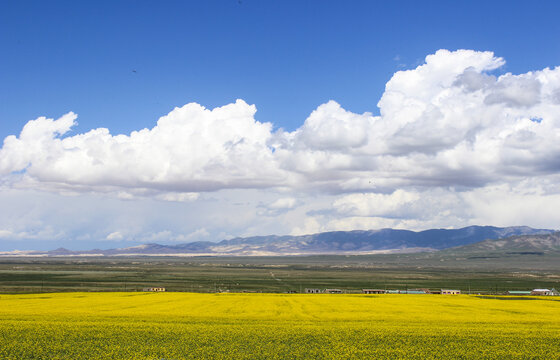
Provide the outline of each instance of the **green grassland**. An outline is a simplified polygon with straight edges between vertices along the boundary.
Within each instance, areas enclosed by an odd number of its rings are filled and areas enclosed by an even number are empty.
[[[139,291],[148,286],[165,286],[168,291],[199,292],[301,292],[306,288],[337,288],[352,292],[358,292],[363,288],[399,289],[426,288],[432,289],[451,288],[461,289],[465,292],[489,294],[502,293],[508,290],[523,290],[535,288],[560,288],[560,257],[557,253],[549,254],[488,253],[471,257],[451,252],[433,253],[356,256],[255,257],[205,257],[183,258],[162,257],[112,258],[0,258],[0,293],[30,293],[72,291]]]
[[[560,345],[559,300],[551,297],[507,297],[508,302],[494,296],[388,295],[221,294],[166,293],[73,293],[0,295],[0,359],[319,359],[401,358],[408,359],[558,359]]]

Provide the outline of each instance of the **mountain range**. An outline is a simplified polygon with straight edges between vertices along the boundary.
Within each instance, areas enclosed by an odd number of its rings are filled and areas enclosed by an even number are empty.
[[[466,251],[490,251],[506,247],[521,249],[538,249],[542,250],[543,246],[552,249],[560,250],[559,233],[553,234],[555,230],[543,229],[536,229],[524,226],[506,227],[480,226],[470,226],[458,229],[434,229],[417,232],[413,231],[396,229],[366,230],[325,232],[311,235],[293,236],[261,236],[238,238],[216,242],[194,242],[174,245],[146,244],[132,247],[102,250],[98,249],[83,251],[74,251],[62,248],[50,251],[24,251],[0,252],[0,256],[274,256],[331,254],[331,255],[407,253],[452,249],[456,251],[464,247]]]

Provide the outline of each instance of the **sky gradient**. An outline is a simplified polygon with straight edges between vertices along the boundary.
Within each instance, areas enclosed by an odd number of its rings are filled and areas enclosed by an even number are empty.
[[[473,224],[505,226],[516,225],[557,228],[560,217],[560,80],[559,5],[555,2],[394,2],[242,1],[197,2],[45,2],[7,1],[0,5],[0,103],[0,250],[69,248],[120,247],[149,242],[172,243],[202,240],[216,241],[235,236],[312,233],[322,231],[394,227],[418,230],[435,227],[459,227]]]

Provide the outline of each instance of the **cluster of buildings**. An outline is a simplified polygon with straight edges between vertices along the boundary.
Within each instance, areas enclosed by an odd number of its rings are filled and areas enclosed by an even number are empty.
[[[550,289],[536,289],[524,291],[508,291],[507,294],[510,295],[522,296],[526,295],[531,296],[560,296],[560,293],[554,288]]]
[[[433,294],[452,295],[456,295],[461,294],[461,290],[447,289],[436,290],[436,291],[428,289],[387,290],[385,289],[362,289],[362,294]],[[304,293],[311,294],[325,293],[328,294],[340,294],[345,292],[340,289],[325,289],[323,290],[315,288],[306,288]]]
[[[453,295],[461,295],[461,290],[451,289],[442,289],[438,290],[422,289],[391,290],[384,289],[362,289],[362,294],[430,294]],[[560,292],[553,288],[551,289],[537,289],[522,291],[507,291],[505,295],[522,296],[560,296]],[[312,288],[305,288],[304,293],[309,294],[340,294],[348,292],[341,289],[336,289],[330,288],[326,289]],[[167,288],[161,287],[147,287],[142,290],[146,292],[165,292]],[[290,293],[296,293],[296,291],[290,291]],[[352,293],[356,291],[348,291]]]
[[[362,294],[430,294],[453,295],[461,295],[461,290],[453,289],[442,289],[438,290],[422,289],[393,290],[381,289],[362,289]],[[556,289],[552,288],[553,289],[536,289],[524,291],[510,291],[506,292],[507,295],[524,296],[560,296],[560,294]],[[332,294],[340,294],[346,292],[340,289],[326,289],[322,290],[317,288],[306,288],[304,292],[308,294],[317,294],[321,293]]]

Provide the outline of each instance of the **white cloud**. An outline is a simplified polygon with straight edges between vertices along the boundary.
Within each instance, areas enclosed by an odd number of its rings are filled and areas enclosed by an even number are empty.
[[[122,240],[124,237],[122,233],[118,231],[114,232],[113,232],[107,235],[106,239],[109,240]]]
[[[256,108],[241,101],[211,110],[194,103],[176,109],[159,119],[155,127],[133,132],[129,135],[111,135],[108,129],[95,129],[83,134],[65,136],[75,123],[76,114],[70,113],[56,120],[41,118],[27,122],[19,137],[8,135],[0,152],[0,173],[16,187],[38,188],[75,193],[92,191],[114,193],[122,199],[152,197],[168,201],[194,201],[197,193],[226,189],[277,188],[334,192],[390,192],[406,186],[437,187],[441,186],[478,187],[527,176],[556,174],[560,168],[560,104],[560,68],[540,70],[518,75],[507,74],[497,77],[486,73],[504,65],[504,60],[489,52],[441,50],[426,57],[426,63],[414,69],[396,72],[389,82],[378,104],[381,116],[352,113],[333,101],[321,105],[293,132],[273,131],[271,123],[260,123],[254,119]]]
[[[320,232],[324,230],[324,228],[321,224],[316,218],[312,217],[307,217],[300,226],[297,226],[292,229],[291,234],[295,236],[302,235],[312,234]]]
[[[365,194],[354,194],[348,195],[336,200],[332,205],[339,213],[343,214],[365,216],[384,216],[388,217],[393,216],[399,217],[408,212],[413,204],[421,199],[419,194],[398,189],[391,194],[377,194],[373,193]]]
[[[292,146],[318,150],[335,150],[344,151],[349,148],[358,148],[367,144],[368,138],[368,130],[373,124],[374,118],[368,113],[360,115],[344,110],[339,104],[332,100],[327,103],[319,106],[305,121],[302,127],[289,135]]]
[[[108,129],[95,129],[86,133],[61,138],[75,123],[76,115],[70,113],[56,120],[41,118],[27,122],[19,137],[11,136],[7,137],[0,152],[0,174],[25,171],[25,180],[38,187],[69,188],[78,191],[115,191],[123,189],[142,192],[148,190],[156,191],[188,193],[229,188],[262,187],[281,178],[282,174],[273,164],[272,151],[266,144],[271,134],[272,124],[254,121],[255,107],[239,100],[235,103],[209,110],[193,103],[177,108],[159,120],[154,128],[135,131],[128,135],[111,135]]]
[[[472,215],[472,221],[480,223],[488,222],[500,226],[507,226],[511,224],[521,224],[530,223],[531,226],[558,229],[558,214],[560,214],[560,192],[548,193],[541,183],[533,181],[524,181],[516,184],[502,184],[476,189],[463,194],[465,207],[469,208]]]
[[[161,200],[175,202],[189,202],[194,201],[199,198],[199,194],[197,193],[191,193],[187,192],[179,193],[175,193],[169,192],[171,193],[164,193],[157,196],[156,198]]]
[[[207,237],[211,234],[204,228],[200,228],[188,234],[183,238],[183,236],[175,240],[177,241],[188,241],[199,240]]]
[[[0,238],[9,238],[13,237],[14,234],[11,231],[7,230],[0,230]]]
[[[63,230],[55,230],[52,226],[48,225],[37,229],[33,226],[28,230],[17,231],[5,230],[0,230],[0,239],[15,240],[25,240],[46,239],[46,238],[50,239],[55,240],[63,238],[65,234]]]
[[[268,206],[269,209],[291,209],[295,207],[297,202],[298,201],[294,198],[280,198],[275,201],[269,205]]]
[[[128,135],[113,135],[103,127],[80,134],[69,134],[78,117],[71,112],[55,120],[40,118],[28,122],[19,135],[6,137],[0,150],[0,185],[11,202],[0,207],[8,216],[0,220],[0,236],[15,238],[74,238],[78,228],[89,226],[88,210],[79,202],[86,200],[99,206],[97,217],[106,219],[107,225],[92,232],[92,238],[115,240],[120,233],[113,229],[127,229],[126,238],[174,241],[194,239],[219,239],[220,234],[306,233],[354,228],[405,227],[416,229],[490,223],[499,225],[522,224],[550,227],[557,222],[554,213],[560,192],[560,105],[560,66],[518,74],[496,74],[505,61],[491,52],[441,50],[426,57],[425,63],[413,69],[395,72],[378,104],[380,116],[353,113],[332,100],[317,107],[296,131],[287,132],[255,119],[256,106],[240,101],[210,110],[191,102],[160,118],[153,128],[137,130]],[[58,201],[68,207],[53,210],[45,199],[36,207],[37,189],[75,196],[75,200]],[[25,209],[11,192],[22,198],[27,191],[33,194]],[[65,223],[79,219],[71,231]]]

